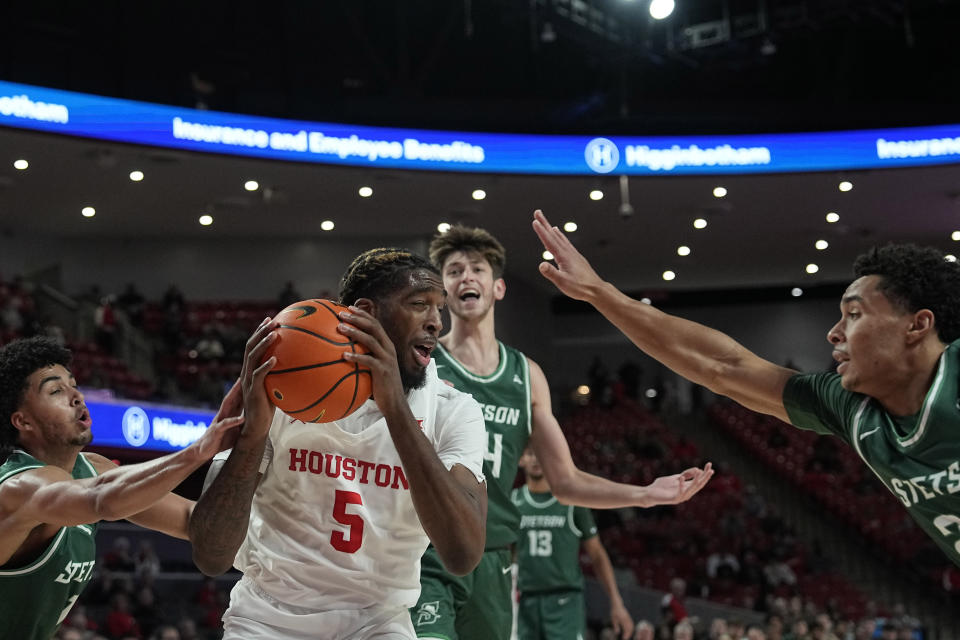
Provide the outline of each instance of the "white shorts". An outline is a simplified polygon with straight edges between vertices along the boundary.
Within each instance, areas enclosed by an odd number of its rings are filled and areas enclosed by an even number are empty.
[[[349,610],[313,611],[280,602],[262,591],[253,581],[245,577],[236,583],[231,593],[230,605],[223,616],[224,628],[223,640],[314,640],[320,638],[334,640],[416,640],[408,608],[395,609],[373,608]]]

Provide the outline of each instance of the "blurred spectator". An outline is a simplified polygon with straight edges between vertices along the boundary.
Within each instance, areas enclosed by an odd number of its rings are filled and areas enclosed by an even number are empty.
[[[117,298],[117,307],[124,312],[131,324],[137,327],[142,327],[145,308],[145,298],[136,288],[134,283],[128,283],[126,288]]]
[[[180,634],[176,627],[171,625],[160,625],[150,637],[150,640],[181,640]]]
[[[790,632],[784,636],[785,640],[810,640],[811,638],[809,626],[805,618],[798,618],[792,623]]]
[[[102,563],[102,567],[111,571],[127,571],[131,572],[135,570],[135,563],[130,551],[131,544],[129,539],[124,536],[119,536],[114,539],[110,549],[104,556]]]
[[[748,626],[745,638],[748,640],[767,640],[767,636],[763,628],[759,625],[755,624],[752,624]]]
[[[126,594],[119,593],[113,596],[111,604],[111,608],[106,617],[105,630],[110,638],[117,639],[129,635],[140,638],[140,631],[137,621],[133,616],[130,610],[130,603]]]
[[[678,623],[688,619],[688,614],[684,602],[684,598],[686,591],[686,581],[679,577],[676,577],[670,580],[670,591],[663,596],[660,607],[663,621],[662,623],[665,628],[672,629]]]
[[[142,580],[146,579],[152,582],[159,574],[161,570],[160,561],[149,539],[144,538],[139,542],[137,554],[134,558],[135,572],[138,577]]]
[[[633,640],[654,640],[655,636],[655,630],[653,624],[646,620],[641,620],[636,624],[634,632]]]
[[[182,617],[177,625],[181,640],[200,640],[195,621],[191,618],[187,617]]]
[[[115,338],[117,331],[117,319],[115,315],[112,296],[104,296],[94,311],[94,318],[95,340],[100,348],[110,355],[114,353]]]
[[[147,636],[162,622],[162,618],[160,610],[156,601],[156,596],[152,588],[148,586],[141,586],[137,592],[136,598],[136,602],[133,612],[138,626],[138,630],[142,635]]]
[[[292,281],[287,281],[277,298],[278,306],[282,309],[296,302],[303,300],[299,292],[295,288]]]
[[[684,620],[676,624],[673,629],[673,635],[672,633],[673,640],[694,640],[694,630],[692,625],[688,621]]]
[[[196,344],[195,349],[199,358],[206,361],[223,359],[225,352],[223,344],[216,328],[212,324],[207,324],[203,327],[201,337]]]

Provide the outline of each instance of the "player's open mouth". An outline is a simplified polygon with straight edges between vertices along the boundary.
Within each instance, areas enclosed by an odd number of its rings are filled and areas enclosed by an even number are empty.
[[[480,297],[479,292],[472,290],[466,290],[460,294],[459,298],[461,301],[465,301],[469,299],[479,299]]]
[[[429,364],[432,351],[435,343],[425,343],[414,345],[413,350],[414,355],[417,362],[420,366],[425,367]]]
[[[841,375],[847,369],[849,361],[849,356],[844,352],[837,350],[832,351],[832,356],[838,364],[837,369],[837,373]]]
[[[85,409],[78,413],[77,420],[85,425],[85,426],[90,427],[92,423],[91,419],[87,410]]]

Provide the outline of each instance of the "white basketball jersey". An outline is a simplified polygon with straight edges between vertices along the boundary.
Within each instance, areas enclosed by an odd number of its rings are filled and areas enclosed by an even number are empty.
[[[271,428],[261,481],[254,497],[246,538],[234,563],[268,595],[284,603],[315,611],[364,608],[372,606],[409,607],[418,602],[420,559],[429,542],[413,506],[406,475],[382,415],[374,401],[370,399],[354,413],[341,421],[324,424],[302,423],[278,411]],[[482,465],[485,442],[484,423],[479,405],[469,396],[447,386],[437,379],[435,364],[430,361],[425,387],[407,393],[411,411],[447,468],[460,463],[482,481]]]

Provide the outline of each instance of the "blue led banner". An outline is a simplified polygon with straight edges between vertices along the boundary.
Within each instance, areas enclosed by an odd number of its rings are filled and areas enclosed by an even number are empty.
[[[663,137],[607,137],[498,134],[386,128],[288,120],[180,108],[29,86],[0,81],[0,125],[96,139],[177,149],[272,159],[380,168],[518,174],[587,175],[704,175],[845,170],[960,163],[960,124],[910,128],[788,134]]]
[[[93,445],[99,447],[112,447],[161,451],[176,451],[188,446],[201,436],[215,415],[213,411],[175,407],[119,400],[115,401],[109,400],[93,401],[88,398],[86,404],[92,421]]]

